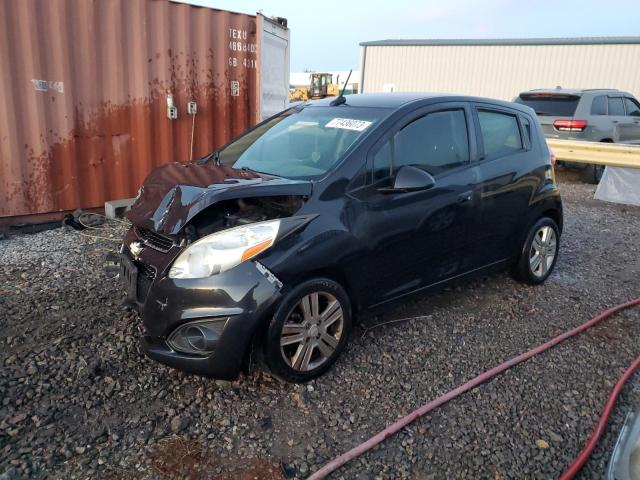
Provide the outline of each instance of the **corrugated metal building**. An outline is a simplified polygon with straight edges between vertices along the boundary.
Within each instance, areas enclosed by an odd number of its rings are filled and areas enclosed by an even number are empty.
[[[0,218],[103,206],[105,201],[134,196],[141,182],[153,167],[171,161],[198,157],[223,144],[265,116],[285,108],[288,102],[289,29],[260,15],[248,15],[160,0],[0,0],[0,86],[3,102],[0,112]],[[167,118],[170,98],[177,110],[177,119]],[[197,103],[195,118],[186,112],[189,100]]]
[[[504,39],[400,40],[386,40],[361,43],[361,72],[363,92],[402,91],[423,91],[468,94],[510,100],[523,90],[560,86],[570,88],[615,88],[628,91],[640,98],[640,37],[593,37],[587,38]]]

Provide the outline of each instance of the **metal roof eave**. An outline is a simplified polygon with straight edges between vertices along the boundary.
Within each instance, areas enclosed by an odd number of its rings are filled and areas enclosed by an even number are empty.
[[[556,38],[506,38],[502,39],[498,38],[474,39],[391,39],[372,41],[360,42],[359,46],[511,46],[534,45],[598,45],[621,44],[640,44],[640,36],[613,36],[611,37],[578,37]]]

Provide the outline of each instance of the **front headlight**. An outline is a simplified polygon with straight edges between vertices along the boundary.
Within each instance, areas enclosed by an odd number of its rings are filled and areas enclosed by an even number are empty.
[[[251,258],[270,247],[275,242],[280,226],[280,220],[271,220],[228,229],[204,237],[190,245],[179,256],[173,264],[169,272],[169,278],[185,279],[190,278],[203,278],[226,271]]]

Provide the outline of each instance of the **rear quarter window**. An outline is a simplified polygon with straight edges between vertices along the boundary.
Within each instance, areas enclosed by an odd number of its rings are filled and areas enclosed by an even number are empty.
[[[525,147],[529,149],[532,145],[532,139],[531,124],[528,118],[523,116],[520,117],[524,131],[525,143],[526,143]]]

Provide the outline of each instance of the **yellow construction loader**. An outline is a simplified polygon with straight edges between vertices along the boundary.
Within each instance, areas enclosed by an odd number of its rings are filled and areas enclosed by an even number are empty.
[[[311,82],[309,87],[297,88],[291,92],[289,97],[291,102],[298,101],[305,101],[309,99],[318,99],[333,96],[337,96],[340,94],[338,83],[333,84],[333,75],[329,73],[310,73]]]

